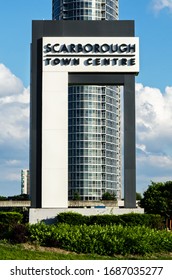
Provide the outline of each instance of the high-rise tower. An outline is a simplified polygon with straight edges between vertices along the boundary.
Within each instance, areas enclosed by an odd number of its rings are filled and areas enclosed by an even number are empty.
[[[107,86],[77,85],[69,87],[68,96],[68,181],[69,199],[73,199],[77,195],[82,200],[98,200],[102,198],[103,193],[108,192],[115,193],[119,199],[121,196],[121,146],[120,123],[120,92],[119,87],[113,86]],[[52,0],[52,14],[53,20],[118,20],[118,0]]]
[[[53,9],[52,10],[52,15],[53,19],[58,20],[117,20],[118,18],[118,10],[119,12],[118,0],[65,0],[52,0]]]

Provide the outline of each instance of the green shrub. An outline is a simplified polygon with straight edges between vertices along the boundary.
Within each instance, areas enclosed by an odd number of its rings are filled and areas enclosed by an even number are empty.
[[[77,213],[69,212],[64,212],[57,215],[57,222],[70,224],[71,225],[84,225],[82,224],[93,225],[95,224],[100,225],[119,225],[119,224],[127,226],[145,225],[146,226],[152,228],[160,229],[163,228],[163,221],[161,216],[160,215],[148,214],[140,214],[134,213],[119,215],[103,215],[85,216]]]
[[[9,240],[11,236],[11,232],[12,232],[14,227],[18,225],[22,222],[23,216],[21,213],[13,212],[0,212],[0,239],[5,239]]]
[[[8,239],[10,235],[9,226],[10,225],[5,224],[0,222],[0,240],[7,239]]]
[[[4,224],[12,225],[17,224],[22,222],[23,216],[21,213],[13,212],[0,212],[0,222]]]
[[[24,224],[17,224],[13,226],[10,232],[9,238],[11,242],[16,244],[17,243],[24,243],[28,241],[28,226]]]
[[[59,242],[59,240],[58,227],[54,225],[47,225],[43,223],[39,223],[37,224],[29,225],[29,232],[28,237],[29,235],[29,240],[32,241],[39,243],[40,245],[52,247],[61,247],[61,245]],[[61,231],[60,235],[62,238],[62,234],[63,234]]]
[[[123,219],[122,221],[121,216],[113,215],[94,215],[89,217],[89,225],[93,225],[95,224],[104,226],[102,225],[110,225],[117,224],[115,225],[123,224]]]
[[[127,254],[142,254],[159,252],[168,251],[172,252],[172,233],[164,230],[157,230],[148,228],[144,226],[133,226],[133,227],[118,225],[106,225],[108,226],[94,225],[89,226],[85,225],[72,225],[59,223],[58,226],[41,224],[31,225],[29,226],[29,230],[30,240],[39,242],[41,245],[50,246],[57,246],[61,248],[79,253],[90,253],[102,255]]]
[[[57,222],[60,223],[66,223],[71,225],[75,225],[88,224],[89,220],[89,217],[83,215],[75,212],[63,212],[57,215]]]
[[[128,214],[124,214],[119,216],[119,217],[121,216],[122,224],[125,225],[135,226],[138,225],[144,225],[148,227],[153,228],[159,229],[163,228],[163,220],[161,216],[160,215],[152,214],[144,214],[130,213]]]
[[[102,200],[112,200],[117,201],[117,197],[115,193],[105,192],[102,196]]]

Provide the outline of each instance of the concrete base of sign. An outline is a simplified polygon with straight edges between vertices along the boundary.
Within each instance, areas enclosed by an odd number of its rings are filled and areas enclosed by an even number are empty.
[[[145,209],[141,208],[127,208],[109,207],[97,208],[93,207],[91,208],[30,208],[29,211],[29,223],[31,224],[35,224],[42,221],[48,224],[50,224],[54,222],[57,215],[58,214],[64,212],[73,212],[88,216],[95,215],[101,215],[110,214],[119,215],[131,213],[138,213],[143,214]]]

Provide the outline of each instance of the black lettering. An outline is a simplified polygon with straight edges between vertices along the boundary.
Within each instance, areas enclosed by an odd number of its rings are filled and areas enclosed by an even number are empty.
[[[117,65],[118,58],[117,60],[117,58],[113,58],[115,59],[112,59],[112,63],[113,67],[115,65]]]
[[[44,48],[45,48],[45,52],[51,52],[51,44],[47,44]]]
[[[99,44],[95,44],[94,47],[94,52],[96,53],[100,52],[100,45]]]
[[[75,59],[75,57],[72,61],[72,65],[76,65],[75,66],[80,64],[80,59]]]
[[[131,58],[129,61],[131,66],[135,65],[135,58]]]
[[[85,63],[87,65],[92,65],[92,59],[90,58],[86,60]]]
[[[118,45],[117,44],[115,45],[112,44],[111,47],[111,52],[114,53],[112,52],[117,52],[118,48]]]
[[[97,65],[95,66],[100,65],[100,59],[98,58],[97,57],[94,61],[94,65]]]
[[[110,64],[110,59],[106,59],[106,58],[102,60],[102,65],[105,65],[106,66]]]
[[[57,65],[60,64],[60,59],[57,58],[53,60],[53,65]]]
[[[78,44],[77,47],[77,52],[82,52],[83,50],[83,48],[81,44]]]
[[[70,44],[70,48],[69,49],[71,53],[76,53],[75,46],[75,44]]]
[[[60,49],[60,53],[61,52],[67,53],[66,52],[68,53],[69,52],[68,49],[65,44],[63,44]]]
[[[126,58],[122,58],[121,61],[121,65],[123,66],[127,65],[127,59]]]
[[[101,52],[103,52],[104,53],[109,51],[109,45],[107,44],[103,44],[101,47]]]
[[[121,44],[119,47],[119,52],[122,53],[126,52],[128,48],[126,44]]]
[[[56,48],[57,46],[58,48],[59,44],[55,44],[54,46],[53,44],[52,51],[55,52],[59,52],[59,48],[57,51]]]
[[[45,61],[45,66],[49,65],[51,60],[51,58],[46,58]]]
[[[135,52],[135,44],[133,45],[129,44],[128,47],[128,52]]]
[[[92,51],[93,50],[93,46],[90,44],[86,44],[84,47],[84,51],[87,53]]]
[[[61,64],[67,66],[65,65],[69,65],[71,61],[71,59],[62,59],[61,62]]]

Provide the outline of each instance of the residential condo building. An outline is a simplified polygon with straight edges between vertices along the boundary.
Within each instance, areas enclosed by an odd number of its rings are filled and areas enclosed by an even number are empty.
[[[75,85],[69,86],[68,93],[68,196],[70,201],[76,196],[85,201],[93,201],[100,200],[105,192],[115,193],[119,200],[121,197],[121,115],[120,88],[117,86]],[[118,0],[52,0],[52,20],[111,20],[109,21],[118,20],[119,15]]]

